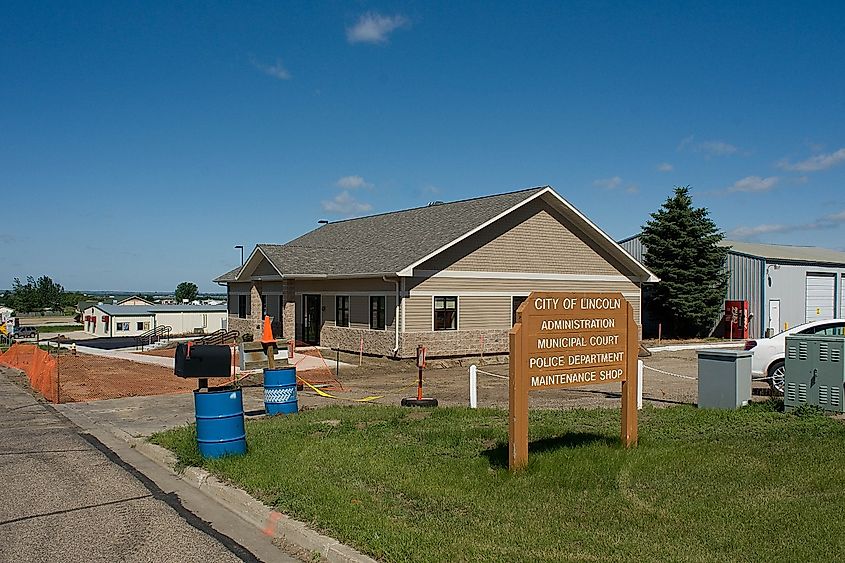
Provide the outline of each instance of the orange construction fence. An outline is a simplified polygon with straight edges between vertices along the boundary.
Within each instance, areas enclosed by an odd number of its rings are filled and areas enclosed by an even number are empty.
[[[44,350],[33,344],[23,344],[15,343],[4,353],[0,354],[0,363],[25,372],[32,388],[37,391],[52,403],[59,403],[59,392],[58,368],[56,359]]]

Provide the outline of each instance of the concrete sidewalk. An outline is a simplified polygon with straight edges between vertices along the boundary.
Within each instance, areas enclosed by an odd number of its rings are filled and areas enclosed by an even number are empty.
[[[90,355],[105,357],[122,359],[139,363],[166,367],[172,370],[174,367],[174,358],[135,353],[123,350],[109,350],[77,345],[77,352]]]
[[[77,345],[77,352],[90,355],[122,359],[144,364],[164,366],[169,369],[174,369],[175,359],[171,357],[158,356],[133,352],[125,350],[109,350]],[[298,371],[307,371],[327,368],[333,373],[337,373],[338,363],[343,371],[354,367],[354,365],[314,356],[297,353],[294,357],[294,361],[291,365],[295,365]],[[240,373],[240,369],[236,367],[236,373]]]
[[[745,341],[735,341],[737,342],[721,343],[699,343],[693,344],[673,345],[659,346],[648,348],[649,352],[669,352],[687,350],[716,349],[714,348],[743,348],[745,344]]]

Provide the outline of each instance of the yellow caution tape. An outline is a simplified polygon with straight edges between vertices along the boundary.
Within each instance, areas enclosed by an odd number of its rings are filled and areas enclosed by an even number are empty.
[[[297,379],[301,381],[305,385],[306,385],[319,395],[328,398],[336,399],[341,400],[346,400],[356,402],[368,402],[383,398],[385,396],[370,396],[362,398],[353,398],[339,397],[328,393],[316,387],[297,375]]]

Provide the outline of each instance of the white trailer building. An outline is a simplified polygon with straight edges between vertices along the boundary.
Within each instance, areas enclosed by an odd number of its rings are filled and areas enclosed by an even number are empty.
[[[84,330],[90,334],[100,337],[138,336],[149,330],[162,326],[170,326],[172,335],[189,334],[208,334],[227,326],[228,313],[226,305],[215,306],[203,305],[119,305],[95,304],[85,309],[82,318]]]

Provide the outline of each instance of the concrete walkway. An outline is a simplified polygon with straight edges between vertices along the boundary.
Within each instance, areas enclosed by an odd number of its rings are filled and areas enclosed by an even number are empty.
[[[700,343],[694,344],[674,345],[660,346],[648,348],[649,352],[669,352],[687,350],[695,350],[721,348],[743,348],[746,341],[735,341],[737,342],[721,343]]]
[[[108,350],[77,345],[77,352],[97,356],[122,359],[144,364],[157,365],[173,370],[175,362],[174,358],[137,353],[125,350]],[[351,364],[328,359],[297,353],[294,358],[294,364],[298,371],[305,371],[328,368],[332,373],[337,373],[338,362],[342,369],[346,370],[355,366]],[[236,373],[240,372],[240,368],[236,368]]]
[[[77,345],[77,352],[90,355],[105,357],[122,359],[139,363],[153,365],[158,365],[172,369],[174,368],[174,358],[135,353],[124,350],[108,350]]]

